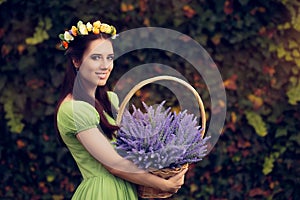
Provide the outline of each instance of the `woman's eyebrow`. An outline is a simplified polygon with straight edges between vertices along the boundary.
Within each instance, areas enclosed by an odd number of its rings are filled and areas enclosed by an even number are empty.
[[[95,52],[95,53],[90,54],[93,55],[110,55],[111,56],[112,55],[113,57],[114,53],[99,53]]]

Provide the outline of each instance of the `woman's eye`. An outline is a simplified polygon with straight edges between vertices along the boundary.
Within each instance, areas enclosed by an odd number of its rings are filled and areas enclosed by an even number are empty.
[[[90,57],[94,60],[98,60],[101,59],[101,56],[99,55],[93,55]]]
[[[94,54],[96,55],[91,55],[91,58],[94,60],[98,60],[102,59],[102,56],[100,55]],[[105,58],[108,60],[113,60],[114,58],[114,56],[112,55],[110,55]]]
[[[107,59],[109,60],[113,60],[114,58],[114,56],[112,55],[110,56],[108,56]]]

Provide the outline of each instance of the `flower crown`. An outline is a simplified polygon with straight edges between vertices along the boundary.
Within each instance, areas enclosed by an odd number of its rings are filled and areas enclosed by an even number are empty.
[[[112,36],[111,38],[114,39],[116,38],[116,29],[114,26],[103,23],[102,24],[99,20],[94,22],[92,24],[89,22],[85,24],[81,21],[78,21],[77,26],[72,26],[70,30],[66,30],[63,34],[59,34],[59,37],[61,41],[60,49],[61,48],[64,50],[68,49],[69,45],[70,42],[74,40],[74,37],[81,35],[96,34],[104,33],[108,34]]]

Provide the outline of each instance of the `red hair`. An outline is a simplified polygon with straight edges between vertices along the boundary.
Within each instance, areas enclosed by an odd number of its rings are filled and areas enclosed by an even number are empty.
[[[73,90],[77,72],[72,60],[82,60],[83,55],[85,51],[88,47],[91,42],[97,39],[108,39],[111,37],[106,34],[101,33],[99,34],[94,34],[81,36],[77,36],[76,39],[69,44],[69,48],[66,51],[66,55],[68,58],[68,62],[63,83],[62,85],[61,92],[58,102],[55,114],[55,125],[57,132],[59,132],[57,126],[57,114],[59,106],[68,94],[73,94]],[[104,112],[113,117],[113,112],[117,112],[112,106],[109,100],[107,93],[108,89],[107,86],[98,86],[96,90],[95,97],[93,100],[93,102],[88,99],[88,95],[84,94],[80,96],[76,96],[76,100],[82,100],[92,104],[94,103],[95,108],[99,114],[100,118],[100,126],[106,136],[111,140],[115,135],[115,131],[119,129],[119,126],[111,125],[106,118]],[[84,92],[86,90],[82,90],[80,93]]]

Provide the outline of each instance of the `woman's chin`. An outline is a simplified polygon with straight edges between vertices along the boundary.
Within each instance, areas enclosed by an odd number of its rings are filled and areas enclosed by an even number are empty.
[[[100,80],[97,85],[98,86],[102,86],[106,85],[107,80]]]

